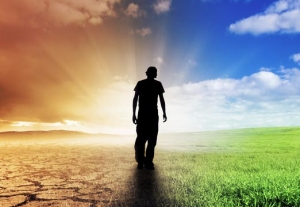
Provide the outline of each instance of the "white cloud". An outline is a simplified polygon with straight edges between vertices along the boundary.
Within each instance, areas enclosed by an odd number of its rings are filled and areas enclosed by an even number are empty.
[[[258,35],[266,33],[277,33],[275,32],[284,33],[300,33],[300,0],[279,0],[270,5],[264,12],[260,13],[238,21],[236,23],[229,25],[229,30],[234,33],[241,34],[249,33],[254,35]]]
[[[131,3],[130,3],[125,11],[125,13],[128,17],[129,16],[136,18],[139,16],[139,6],[137,4]]]
[[[153,6],[154,9],[157,14],[159,14],[167,12],[170,10],[171,2],[171,0],[158,0]]]
[[[285,0],[281,0],[279,1],[278,1],[274,3],[270,6],[267,8],[266,13],[279,13],[285,11],[289,8],[289,3]]]
[[[264,88],[265,89],[273,89],[278,88],[281,84],[281,80],[279,76],[278,75],[271,72],[265,71],[261,71],[259,72],[254,74],[249,77],[245,77],[241,80],[243,81],[250,82],[254,84]]]
[[[294,63],[295,62],[299,64],[300,64],[300,53],[296,54],[295,54],[290,57],[293,59]]]
[[[138,29],[136,30],[136,34],[138,34],[144,37],[148,35],[152,34],[152,32],[150,28],[141,28],[143,29]]]
[[[300,116],[298,112],[300,109],[300,69],[289,69],[281,68],[278,74],[267,71],[261,71],[239,79],[219,79],[203,81],[196,83],[190,83],[175,87],[167,88],[165,94],[168,112],[172,118],[169,118],[166,131],[193,131],[251,127],[278,126],[300,125]],[[180,125],[177,124],[180,119]]]

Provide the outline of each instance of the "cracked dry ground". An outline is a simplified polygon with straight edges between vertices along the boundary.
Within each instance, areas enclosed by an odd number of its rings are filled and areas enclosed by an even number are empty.
[[[94,143],[90,144],[80,143],[75,143],[71,141],[65,141],[61,142],[57,140],[53,142],[30,140],[8,140],[4,141],[0,139],[0,207],[21,206],[27,207],[32,206],[108,206],[129,206],[130,200],[134,200],[136,164],[134,162],[134,154],[132,144],[128,146],[111,146],[101,143]]]

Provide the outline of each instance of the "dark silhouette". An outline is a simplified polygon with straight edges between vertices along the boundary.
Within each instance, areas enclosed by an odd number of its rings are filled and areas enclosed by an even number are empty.
[[[133,115],[132,120],[134,124],[137,124],[136,130],[137,136],[135,143],[135,157],[138,164],[138,169],[143,169],[144,165],[148,170],[154,170],[153,157],[154,159],[154,149],[156,145],[157,140],[158,128],[158,117],[157,100],[159,96],[160,101],[163,112],[163,122],[167,121],[167,118],[165,110],[165,103],[163,95],[164,89],[161,83],[155,79],[157,76],[157,69],[153,66],[148,68],[146,72],[147,78],[143,80],[139,81],[134,89],[135,93],[133,100]],[[138,117],[137,119],[135,113],[137,105],[137,101],[139,101],[139,106]],[[148,140],[146,152],[146,157],[145,154],[145,144]]]

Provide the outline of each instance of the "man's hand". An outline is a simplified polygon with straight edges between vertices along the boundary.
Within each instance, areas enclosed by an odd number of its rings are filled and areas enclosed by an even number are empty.
[[[137,119],[135,113],[132,118],[133,123],[136,124],[137,124]]]
[[[163,114],[163,122],[166,122],[167,120],[167,118],[166,114]]]

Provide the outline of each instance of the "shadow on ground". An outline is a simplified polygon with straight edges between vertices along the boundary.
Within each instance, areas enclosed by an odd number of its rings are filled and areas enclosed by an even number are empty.
[[[127,193],[128,194],[123,197],[127,198],[124,204],[130,206],[147,206],[151,207],[160,206],[164,206],[162,201],[161,192],[161,186],[158,171],[159,170],[156,166],[156,170],[152,171],[144,169],[142,170],[138,170],[137,171],[136,166],[132,170],[132,175],[129,177],[128,182],[128,186],[130,186],[128,189]]]

